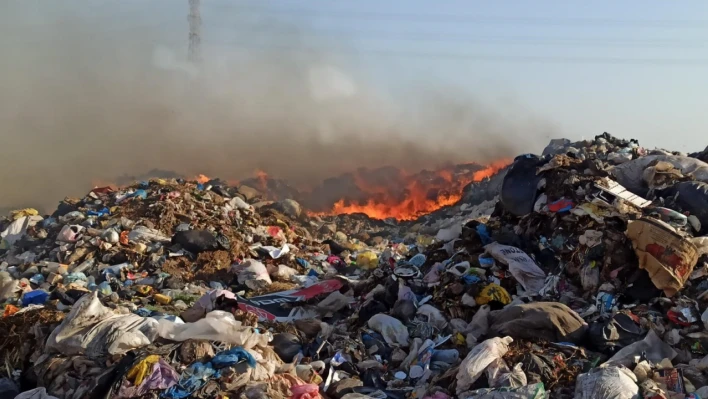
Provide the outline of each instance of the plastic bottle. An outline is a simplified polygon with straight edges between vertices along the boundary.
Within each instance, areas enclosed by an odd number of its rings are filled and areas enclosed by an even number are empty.
[[[111,288],[109,283],[107,281],[103,281],[98,287],[99,293],[102,295],[107,296],[111,295],[113,292]]]
[[[72,273],[78,273],[87,271],[89,269],[93,268],[93,267],[96,263],[96,258],[93,258],[86,260],[77,266],[72,270]]]
[[[30,282],[37,285],[41,285],[45,280],[43,275],[41,274],[36,274],[30,278]]]
[[[443,350],[434,350],[432,356],[432,361],[448,363],[449,364],[455,364],[459,359],[459,351],[456,349],[447,349]]]

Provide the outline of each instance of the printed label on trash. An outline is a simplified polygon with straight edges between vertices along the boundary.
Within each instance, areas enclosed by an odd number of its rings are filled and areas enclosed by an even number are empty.
[[[283,307],[282,304],[289,304],[303,302],[320,295],[330,293],[342,287],[342,283],[337,280],[326,280],[306,288],[279,292],[251,298],[246,298],[238,297],[239,309],[256,314],[260,320],[265,320],[281,322],[288,322],[315,316],[315,314],[301,307]]]

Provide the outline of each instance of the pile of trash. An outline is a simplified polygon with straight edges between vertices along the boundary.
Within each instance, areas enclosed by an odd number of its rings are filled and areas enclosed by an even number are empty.
[[[605,133],[590,141],[553,140],[541,156],[522,154],[503,172],[468,189],[461,203],[414,222],[378,221],[362,215],[311,216],[293,199],[270,200],[250,186],[235,187],[217,179],[201,183],[179,179],[153,179],[118,189],[97,187],[82,198],[65,198],[53,214],[42,216],[34,209],[18,209],[0,222],[0,337],[0,398],[46,399],[121,398],[190,398],[389,399],[708,398],[708,262],[708,163],[685,155],[644,149],[634,140],[620,140]]]

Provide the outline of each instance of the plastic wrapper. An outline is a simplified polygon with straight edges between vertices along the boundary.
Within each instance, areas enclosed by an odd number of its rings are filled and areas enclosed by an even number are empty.
[[[671,360],[676,357],[677,353],[670,346],[663,342],[653,330],[650,330],[644,339],[627,346],[620,350],[605,363],[602,365],[619,365],[630,366],[634,361],[634,357],[645,353],[647,359],[652,362],[657,363],[661,361],[665,358]]]
[[[116,314],[110,309],[103,306],[98,299],[97,292],[85,295],[73,305],[72,310],[57,328],[53,330],[46,343],[47,349],[56,351],[68,356],[73,355],[83,354],[90,358],[94,358],[107,355],[123,354],[131,350],[148,345],[156,338],[158,330],[158,322],[151,318],[146,318],[131,314],[125,315]]]
[[[407,327],[396,318],[383,314],[377,314],[369,319],[368,326],[382,335],[387,343],[391,345],[397,345],[403,347],[408,347],[409,343],[409,333]]]
[[[516,388],[511,388],[505,387],[493,389],[491,387],[463,393],[459,395],[459,399],[545,399],[548,397],[543,383],[538,383]]]
[[[484,247],[487,252],[493,256],[496,260],[508,265],[509,270],[519,284],[530,294],[536,294],[544,287],[546,276],[545,272],[523,251],[517,248],[500,244],[495,242]]]
[[[489,365],[496,360],[504,356],[509,349],[509,344],[514,340],[510,337],[501,338],[497,337],[486,340],[473,348],[462,362],[460,366],[456,377],[457,381],[457,394],[467,391],[470,387],[482,374]]]
[[[575,392],[575,399],[641,399],[640,389],[637,383],[636,378],[632,372],[624,367],[612,366],[597,368],[587,373],[578,375]]]
[[[247,259],[242,264],[234,266],[233,270],[238,274],[237,278],[240,285],[245,283],[250,289],[256,289],[263,285],[269,285],[273,283],[264,264],[254,259]]]
[[[251,327],[242,326],[240,322],[235,320],[233,315],[227,312],[215,310],[206,315],[206,317],[193,323],[186,323],[180,324],[166,320],[159,320],[158,332],[159,336],[168,340],[181,342],[190,339],[219,341],[242,346],[247,349],[258,346],[263,347],[267,345],[268,341],[268,335],[258,333]]]

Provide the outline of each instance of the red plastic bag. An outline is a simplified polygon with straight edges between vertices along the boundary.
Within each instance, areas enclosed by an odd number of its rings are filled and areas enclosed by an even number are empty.
[[[319,389],[317,385],[313,384],[307,384],[301,385],[291,387],[292,394],[290,399],[322,399],[319,393]]]

